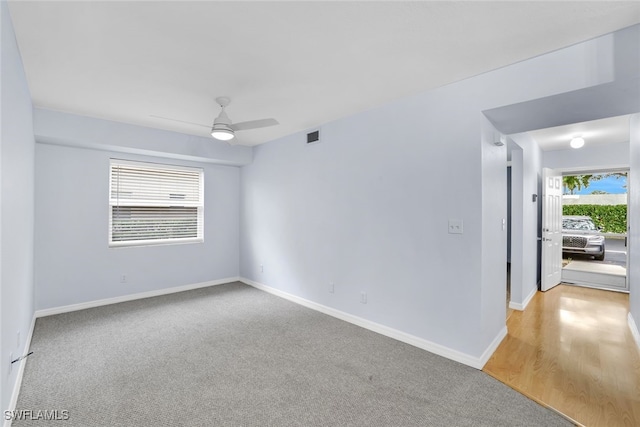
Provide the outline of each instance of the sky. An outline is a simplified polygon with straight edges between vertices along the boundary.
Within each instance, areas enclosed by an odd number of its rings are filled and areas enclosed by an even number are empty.
[[[613,194],[622,194],[627,193],[627,188],[624,187],[627,185],[627,177],[621,177],[617,179],[614,177],[610,177],[597,181],[591,181],[588,187],[575,192],[575,194],[585,195],[590,194],[595,190],[605,191],[606,193]]]

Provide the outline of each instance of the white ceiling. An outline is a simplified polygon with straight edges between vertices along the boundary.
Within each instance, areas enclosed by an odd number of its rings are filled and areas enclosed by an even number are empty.
[[[206,128],[151,117],[160,116],[209,125],[218,112],[214,97],[225,95],[233,98],[227,113],[235,122],[273,117],[281,121],[279,126],[239,133],[238,143],[255,145],[381,105],[392,100],[453,82],[623,28],[640,22],[640,3],[635,1],[485,2],[267,2],[168,1],[56,2],[9,1],[10,9],[35,106],[202,136],[209,135]]]
[[[630,135],[630,115],[621,116],[568,125],[549,128],[528,132],[535,139],[542,150],[547,151],[570,149],[570,142],[572,138],[580,136],[585,140],[585,147],[615,143],[628,142]]]

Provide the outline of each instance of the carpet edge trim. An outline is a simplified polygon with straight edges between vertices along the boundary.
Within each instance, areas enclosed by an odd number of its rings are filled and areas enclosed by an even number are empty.
[[[249,279],[240,276],[239,281],[255,288],[285,299],[314,310],[391,338],[455,361],[479,370],[483,367],[507,333],[506,326],[502,329],[483,353],[480,358],[450,348],[409,334],[330,307],[305,299]]]
[[[138,293],[103,299],[68,305],[38,310],[34,313],[36,318],[71,312],[91,308],[135,300],[170,294],[191,290],[230,283],[241,280],[238,276],[226,278],[168,288]]]
[[[531,400],[562,417],[568,421],[572,423],[577,427],[587,427],[585,426],[569,416],[554,408],[540,399],[529,393],[520,389],[513,385],[503,381],[490,371],[483,370],[483,372],[501,383],[507,386],[513,390],[521,394],[527,398]]]
[[[12,411],[16,410],[17,402],[22,383],[23,377],[24,372],[27,360],[25,358],[18,363],[20,363],[17,374],[16,379],[11,396],[8,406],[5,411]],[[36,321],[36,316],[34,312],[31,322],[29,331],[25,341],[24,354],[26,354],[29,352],[30,348]],[[2,427],[12,427],[12,419],[5,420]]]

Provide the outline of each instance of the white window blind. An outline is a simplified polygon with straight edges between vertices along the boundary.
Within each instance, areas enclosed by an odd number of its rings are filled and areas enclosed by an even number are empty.
[[[110,211],[109,246],[126,246],[173,243],[203,242],[203,212],[204,208],[203,191],[203,169],[194,168],[110,159],[110,195],[109,199]]]

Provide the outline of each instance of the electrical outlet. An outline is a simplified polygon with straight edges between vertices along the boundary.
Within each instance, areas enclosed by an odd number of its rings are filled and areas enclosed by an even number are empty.
[[[367,304],[367,293],[365,292],[361,292],[361,298],[360,302],[363,304]]]
[[[126,283],[127,281],[127,276],[124,274],[122,274],[120,278],[120,283]]]
[[[448,233],[451,234],[463,234],[463,220],[455,219],[449,219],[448,226]]]
[[[335,291],[334,282],[332,282],[334,281],[330,282],[329,287],[329,293],[334,293]]]
[[[260,268],[260,272],[263,273],[264,271],[264,267],[261,263]]]

